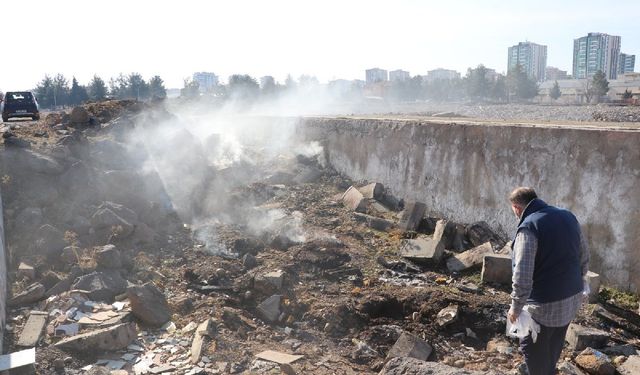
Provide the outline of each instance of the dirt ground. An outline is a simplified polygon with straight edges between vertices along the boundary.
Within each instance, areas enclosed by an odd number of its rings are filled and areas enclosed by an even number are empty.
[[[295,218],[303,237],[282,236],[282,228],[258,232],[250,230],[250,211],[239,210],[243,220],[189,224],[170,214],[161,230],[150,225],[157,233],[153,240],[142,243],[116,236],[101,242],[82,238],[77,263],[83,275],[96,270],[95,247],[113,243],[128,261],[121,272],[131,284],[153,283],[163,292],[171,308],[173,327],[153,328],[138,322],[138,335],[133,344],[142,348],[115,373],[136,373],[135,365],[150,357],[156,369],[167,363],[174,368],[163,373],[245,373],[375,374],[382,369],[387,353],[404,331],[428,342],[434,349],[429,359],[471,370],[511,373],[522,360],[516,341],[505,336],[510,286],[481,283],[479,267],[460,273],[449,272],[443,263],[425,267],[397,256],[402,240],[420,235],[431,236],[436,218],[424,218],[417,231],[375,230],[358,220],[340,199],[347,187],[364,185],[365,181],[352,181],[312,159],[298,158],[293,161],[297,168],[312,167],[322,171],[312,182],[272,184],[263,179],[232,188],[226,207],[232,210],[237,202],[251,201],[254,210],[276,210],[284,215],[283,221]],[[117,359],[133,351],[130,347],[112,352],[88,349],[81,352],[64,351],[53,345],[61,339],[46,329],[36,348],[37,358],[36,371],[40,374],[66,373],[77,374],[95,372],[100,359]],[[61,138],[80,131],[89,141],[114,134],[114,126],[54,128],[58,121],[44,119],[38,122],[11,121],[3,132],[15,138],[31,142],[29,149],[48,154]],[[35,267],[37,281],[52,271],[61,279],[70,274],[73,266],[26,249],[24,239],[7,232],[8,247],[11,251],[10,280],[14,296],[35,280],[17,273],[18,263],[25,262]],[[22,349],[15,344],[31,310],[53,311],[57,302],[50,298],[9,309],[4,339],[6,352]],[[637,335],[594,316],[597,305],[585,304],[575,322],[609,331],[613,343],[640,345]],[[19,212],[30,205],[17,186],[3,185],[6,227],[13,228]],[[203,347],[202,362],[188,363],[194,326],[211,318],[213,325]],[[106,108],[95,105],[88,108],[100,124],[111,124],[128,111],[135,113],[141,109],[127,103]],[[303,356],[288,367],[257,359],[256,354],[268,350]],[[273,295],[281,296],[279,315],[269,323],[257,306]],[[398,223],[399,209],[380,212],[370,206],[366,213]],[[458,307],[454,318],[445,323],[437,314],[447,307]],[[281,286],[266,279],[263,275],[280,271]],[[212,243],[196,234],[203,228],[216,235]],[[60,198],[46,206],[45,218],[55,205],[74,201]],[[70,299],[71,292],[63,291],[57,301]],[[562,357],[572,359],[576,354],[566,349]],[[21,180],[4,170],[14,184]],[[503,342],[498,350],[491,343]],[[57,319],[52,314],[48,326]],[[273,166],[258,164],[257,169]]]

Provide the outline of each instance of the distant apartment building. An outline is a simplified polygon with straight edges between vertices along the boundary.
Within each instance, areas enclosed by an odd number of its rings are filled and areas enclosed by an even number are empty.
[[[520,42],[518,44],[508,48],[508,71],[514,68],[518,65],[520,65],[525,73],[531,78],[539,82],[545,81],[545,72],[547,61],[547,46],[529,42]]]
[[[398,69],[399,70],[390,71],[389,74],[389,80],[393,82],[398,82],[407,81],[411,79],[410,73],[407,71],[402,70]]]
[[[460,73],[454,70],[438,68],[439,69],[429,70],[425,78],[429,82],[437,80],[454,80],[460,78]]]
[[[623,53],[620,53],[619,57],[618,66],[618,74],[620,75],[628,73],[632,73],[634,72],[635,64],[635,55],[631,55]]]
[[[569,78],[568,75],[567,71],[562,70],[558,68],[550,66],[545,69],[545,80],[548,81],[565,80]]]
[[[211,72],[197,72],[193,74],[193,81],[197,82],[199,86],[199,92],[208,92],[218,85],[219,81],[217,75]]]
[[[602,71],[609,80],[616,79],[619,67],[618,62],[620,53],[621,37],[600,33],[588,33],[588,35],[574,40],[573,63],[573,78],[578,79],[591,78],[598,70]]]
[[[374,68],[366,70],[366,84],[372,84],[374,83],[388,81],[388,74],[387,70],[377,68]]]

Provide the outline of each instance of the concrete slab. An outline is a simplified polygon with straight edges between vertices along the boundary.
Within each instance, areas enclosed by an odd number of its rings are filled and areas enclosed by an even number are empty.
[[[604,347],[609,339],[610,334],[602,330],[586,327],[576,324],[570,324],[570,325],[567,331],[566,340],[571,350],[578,351],[582,350],[588,347],[594,348],[596,349]]]
[[[80,352],[85,351],[89,348],[96,350],[113,351],[122,349],[128,346],[137,336],[137,332],[135,323],[126,323],[77,335],[67,338],[55,344],[55,346],[65,349]]]
[[[376,183],[371,183],[362,187],[358,188],[358,189],[365,198],[370,199],[374,199],[380,202],[383,198],[384,192],[384,188],[383,184],[375,182]]]
[[[484,259],[484,256],[488,254],[493,254],[493,249],[490,242],[486,242],[486,243],[456,255],[447,260],[447,267],[450,272],[458,272],[473,268],[482,264]]]
[[[629,356],[625,362],[616,369],[622,375],[633,375],[640,374],[640,355],[633,355]]]
[[[510,284],[512,281],[512,267],[510,255],[500,254],[485,254],[483,260],[483,264],[481,274],[481,282],[492,282],[502,284]]]
[[[41,311],[31,311],[28,319],[23,329],[17,342],[17,346],[28,347],[33,347],[37,344],[40,339],[42,333],[47,321],[48,313]]]
[[[8,370],[13,369],[24,366],[31,365],[35,363],[35,348],[28,349],[4,355],[0,355],[0,371]]]
[[[191,347],[191,363],[196,364],[200,361],[202,350],[205,340],[211,329],[213,324],[213,319],[209,318],[198,326],[194,335]]]
[[[402,257],[418,263],[431,264],[435,264],[439,263],[444,252],[444,246],[442,241],[438,241],[428,237],[420,237],[415,239],[405,240],[402,243],[398,254]]]
[[[404,231],[413,231],[417,228],[425,213],[426,209],[426,204],[419,202],[410,202],[405,205],[404,211],[402,211],[398,225],[399,228]]]
[[[289,364],[294,362],[304,357],[301,355],[293,355],[285,353],[275,351],[271,350],[267,350],[257,354],[256,357],[265,360],[281,364]]]
[[[257,306],[257,310],[261,313],[262,317],[269,322],[276,322],[281,313],[280,306],[281,301],[282,297],[281,295],[272,295]]]

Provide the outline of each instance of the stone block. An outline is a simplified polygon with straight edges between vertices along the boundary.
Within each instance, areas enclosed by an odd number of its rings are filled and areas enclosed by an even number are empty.
[[[512,267],[511,258],[509,255],[497,254],[486,254],[483,259],[483,263],[481,275],[481,282],[492,282],[502,284],[510,284],[512,281]]]
[[[601,280],[600,275],[589,270],[585,276],[587,284],[589,285],[590,291],[588,298],[589,303],[597,303],[599,294]]]
[[[439,263],[444,252],[444,247],[443,243],[432,238],[424,237],[420,237],[415,239],[405,240],[402,242],[399,253],[400,256],[418,263],[424,263],[435,264]]]
[[[346,190],[341,199],[344,205],[351,210],[358,212],[365,212],[367,205],[367,201],[365,197],[355,187],[351,186]]]
[[[81,352],[85,352],[89,348],[93,351],[116,351],[126,348],[137,336],[137,332],[135,323],[124,323],[118,325],[81,334],[66,338],[55,344],[55,346],[66,350]]]
[[[484,259],[484,256],[488,254],[493,254],[493,249],[490,242],[486,242],[486,243],[456,255],[447,260],[447,267],[450,272],[458,272],[473,268],[482,264]]]
[[[381,231],[386,231],[391,228],[395,225],[392,221],[386,219],[364,214],[357,212],[353,214],[354,219],[360,222],[364,223],[369,227],[376,230]]]
[[[31,280],[35,279],[35,271],[34,267],[23,262],[21,262],[18,267],[18,276],[25,277]]]
[[[257,306],[257,310],[262,316],[265,320],[272,323],[277,321],[281,313],[281,303],[282,295],[272,295]]]
[[[371,183],[359,188],[358,189],[366,199],[374,199],[380,202],[383,198],[384,192],[384,188],[383,184],[379,183]]]
[[[209,318],[198,326],[194,335],[191,348],[191,363],[196,364],[200,361],[200,359],[205,341],[205,339],[210,333],[211,329],[213,325],[213,319]]]
[[[96,262],[99,267],[106,268],[118,268],[122,267],[122,261],[120,253],[114,245],[110,244],[101,247],[96,253]]]
[[[446,375],[498,375],[499,373],[491,370],[487,371],[475,371],[462,368],[458,368],[447,365],[441,362],[429,362],[407,357],[397,357],[388,361],[378,375],[425,375],[429,374]]]
[[[433,350],[431,346],[426,342],[408,333],[404,332],[398,339],[388,353],[385,361],[398,357],[410,357],[425,361],[429,358]]]
[[[165,296],[160,290],[150,283],[139,286],[132,286],[127,289],[127,295],[131,304],[131,310],[134,316],[144,323],[151,326],[160,326],[170,320],[171,314],[169,306]]]
[[[622,375],[633,375],[640,374],[640,355],[633,355],[629,356],[625,362],[616,369]]]
[[[44,298],[45,292],[45,287],[39,283],[35,283],[28,286],[25,290],[14,296],[9,302],[9,306],[18,307],[30,304],[38,301]]]
[[[96,301],[102,301],[111,302],[115,296],[124,293],[127,287],[127,282],[116,270],[108,270],[110,271],[98,272],[94,272],[80,277],[76,283],[71,288],[83,290],[90,292],[89,293],[88,297]]]
[[[616,370],[615,366],[611,362],[607,355],[592,348],[587,348],[577,356],[576,355],[575,361],[578,365],[590,374],[599,375],[614,375]]]
[[[570,325],[567,331],[566,340],[571,350],[578,351],[582,350],[588,347],[595,348],[603,348],[606,344],[610,336],[610,334],[604,331],[598,329],[585,327],[577,324],[570,324]]]
[[[401,230],[406,231],[413,231],[417,228],[425,213],[426,209],[426,204],[419,202],[408,202],[405,207],[401,214],[398,226]]]

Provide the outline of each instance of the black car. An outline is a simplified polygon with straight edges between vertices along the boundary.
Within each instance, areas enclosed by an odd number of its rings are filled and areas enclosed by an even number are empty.
[[[40,119],[39,107],[35,96],[30,92],[7,92],[4,97],[4,99],[0,104],[3,122],[7,122],[11,118],[22,118],[29,117],[36,121]]]

